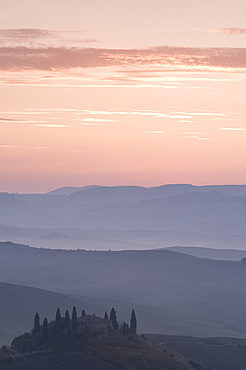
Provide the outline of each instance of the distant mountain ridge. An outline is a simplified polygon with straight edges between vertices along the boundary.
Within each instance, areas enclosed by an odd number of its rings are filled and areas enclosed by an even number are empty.
[[[0,240],[7,240],[54,248],[117,249],[138,249],[159,248],[172,245],[188,245],[193,246],[204,245],[208,247],[230,249],[244,249],[246,244],[246,185],[236,185],[196,186],[187,184],[177,184],[148,188],[136,186],[99,186],[95,185],[81,188],[70,187],[58,189],[46,194],[14,194],[0,193]]]
[[[169,196],[176,195],[188,192],[201,191],[220,191],[226,194],[231,195],[241,195],[246,196],[246,185],[211,185],[197,186],[190,184],[168,184],[164,185],[156,186],[152,187],[134,186],[109,186],[91,185],[79,187],[71,187],[73,186],[59,188],[44,194],[57,195],[69,195],[76,192],[93,189],[109,189],[114,190],[114,189],[118,190],[137,189],[148,189],[157,195],[164,195]]]
[[[80,191],[81,191],[93,188],[97,188],[99,186],[95,185],[88,185],[90,186],[75,187],[69,186],[60,188],[50,191],[44,194],[55,195],[69,195],[75,192]]]

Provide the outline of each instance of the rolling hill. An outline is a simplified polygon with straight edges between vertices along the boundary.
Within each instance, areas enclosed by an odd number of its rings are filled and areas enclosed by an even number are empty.
[[[29,247],[22,247],[8,243],[0,243],[0,258],[1,262],[0,279],[4,282],[26,285],[54,291],[79,297],[93,297],[102,300],[130,302],[131,306],[140,305],[140,312],[139,323],[142,332],[157,332],[170,334],[194,334],[206,336],[212,336],[216,335],[246,337],[246,329],[245,313],[246,301],[246,265],[237,261],[221,261],[199,258],[167,250],[106,252],[86,251],[81,250],[75,251],[37,249]]]
[[[210,338],[202,338],[179,336],[158,335],[152,334],[154,335],[147,335],[148,339],[158,344],[163,348],[176,354],[179,354],[191,359],[194,362],[200,363],[212,370],[241,370],[245,369],[246,357],[246,340],[242,340],[237,338],[222,338],[218,337]]]
[[[13,284],[4,283],[0,282],[0,345],[7,344],[12,340],[14,336],[18,335],[23,332],[27,331],[29,332],[33,326],[33,321],[35,313],[38,311],[42,319],[46,316],[51,320],[55,315],[58,306],[63,312],[67,309],[71,310],[74,304],[80,312],[82,308],[89,312],[102,313],[104,312],[103,308],[98,307],[92,304],[85,303],[80,300],[50,291]]]
[[[217,249],[211,248],[197,247],[179,246],[176,246],[167,248],[166,249],[173,251],[190,255],[197,257],[213,259],[220,260],[239,261],[243,258],[246,257],[246,251],[244,250],[228,249]]]

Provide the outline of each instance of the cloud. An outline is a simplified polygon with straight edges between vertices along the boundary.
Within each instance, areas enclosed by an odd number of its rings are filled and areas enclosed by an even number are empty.
[[[81,46],[81,44],[95,43],[101,41],[91,38],[86,38],[82,37],[83,32],[74,30],[68,31],[50,30],[46,29],[30,28],[22,28],[18,29],[0,29],[0,45],[5,46],[18,46],[39,47],[44,47],[44,43],[46,46],[54,46],[54,47],[66,45],[74,45]]]
[[[8,121],[13,122],[17,121],[15,119],[11,119],[5,118],[0,117],[0,122],[1,122],[4,121],[2,122]]]
[[[246,131],[246,128],[220,128],[220,130],[225,131]]]
[[[42,70],[69,69],[79,67],[83,68],[94,67],[99,67],[108,65],[106,58],[103,58],[103,52],[99,49],[85,49],[56,47],[38,48],[30,48],[23,46],[18,47],[0,47],[0,69],[5,70],[19,71],[24,70]]]
[[[232,34],[236,35],[241,34],[246,34],[246,28],[243,28],[234,27],[230,28],[216,29],[212,29],[208,31],[211,33],[224,34]]]
[[[90,118],[86,118],[81,120],[84,122],[89,123],[95,123],[110,122],[115,122],[115,120],[108,119],[104,119]]]
[[[34,125],[30,125],[30,126],[34,127],[38,127],[53,128],[68,128],[72,127],[71,125],[57,124],[36,124]]]
[[[181,136],[182,138],[187,139],[193,139],[201,141],[204,141],[213,140],[205,137],[191,136]]]
[[[29,147],[19,146],[15,145],[5,144],[1,144],[0,147],[0,149],[8,149],[6,150],[13,149],[25,149],[23,150],[28,149],[32,150],[39,149],[47,149],[49,148],[45,146]]]
[[[37,29],[0,29],[0,38],[8,38],[16,40],[17,39],[23,39],[21,38],[27,39],[50,38],[56,37],[57,32],[56,31]]]
[[[134,67],[139,69],[143,66],[149,66],[163,69],[176,70],[186,67],[187,70],[209,70],[228,69],[246,69],[246,48],[192,48],[170,47],[166,46],[144,49],[112,49],[90,48],[85,48],[45,47],[34,47],[18,46],[16,47],[0,47],[0,69],[6,71],[40,70],[47,71],[67,70],[74,68],[119,67],[117,66],[130,67]]]

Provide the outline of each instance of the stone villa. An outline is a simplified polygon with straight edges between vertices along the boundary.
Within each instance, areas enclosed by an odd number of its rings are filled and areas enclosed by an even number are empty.
[[[110,330],[111,324],[110,320],[107,320],[103,318],[99,317],[95,315],[85,315],[77,318],[77,323],[78,333],[82,333],[87,330],[91,331],[92,332],[100,331],[106,333],[104,334],[108,334]]]

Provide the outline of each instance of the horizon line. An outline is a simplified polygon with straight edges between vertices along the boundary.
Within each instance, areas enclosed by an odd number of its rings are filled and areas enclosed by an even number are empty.
[[[215,184],[207,184],[197,185],[190,183],[163,183],[159,185],[146,186],[140,185],[127,184],[129,185],[105,185],[91,184],[79,186],[67,185],[59,187],[54,188],[54,189],[43,192],[16,192],[0,191],[0,194],[10,194],[33,195],[43,195],[47,194],[63,189],[73,188],[78,189],[88,188],[88,190],[95,188],[137,188],[152,189],[167,186],[182,186],[201,187],[234,186],[246,186],[246,183],[240,184],[233,183]]]

